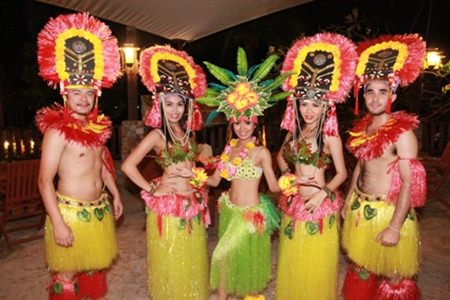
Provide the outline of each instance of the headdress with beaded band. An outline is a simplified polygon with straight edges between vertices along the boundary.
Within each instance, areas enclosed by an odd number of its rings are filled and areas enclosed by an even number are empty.
[[[186,52],[176,50],[168,46],[156,45],[141,51],[139,72],[142,78],[144,84],[153,95],[153,101],[151,109],[145,118],[145,125],[160,129],[162,123],[161,114],[160,94],[166,94],[175,93],[181,95],[185,99],[190,102],[190,109],[192,108],[194,112],[188,112],[188,130],[200,130],[202,126],[202,117],[195,99],[203,95],[206,88],[206,78],[203,71]]]
[[[40,76],[54,87],[59,86],[61,93],[65,99],[68,89],[75,88],[95,88],[96,96],[100,96],[102,87],[111,87],[120,75],[120,56],[117,42],[107,25],[86,13],[78,13],[59,16],[50,20],[38,35],[38,60]],[[110,121],[106,116],[97,114],[97,100],[94,108],[88,117],[88,123],[84,124],[72,117],[66,106],[63,108],[59,105],[42,109],[38,111],[36,118],[37,125],[43,133],[50,128],[58,129],[69,139],[81,143],[86,146],[94,145],[95,146],[102,145],[110,135]]]
[[[422,66],[426,50],[426,44],[418,34],[405,34],[403,35],[387,35],[371,40],[361,42],[357,48],[359,59],[356,70],[356,78],[354,86],[355,106],[355,114],[358,114],[358,96],[360,88],[372,79],[379,79],[388,81],[391,88],[394,92],[398,86],[406,86],[412,83],[418,76]],[[391,99],[390,98],[386,111],[390,112]]]
[[[272,94],[273,91],[281,85],[284,80],[289,74],[278,76],[277,78],[265,80],[264,79],[271,71],[276,61],[279,57],[276,55],[271,55],[260,64],[249,68],[246,53],[242,48],[238,48],[237,55],[237,74],[208,62],[204,62],[210,72],[220,83],[210,83],[205,97],[200,98],[198,101],[203,104],[213,107],[218,107],[217,110],[213,111],[208,118],[210,120],[218,114],[218,112],[223,112],[228,120],[238,120],[243,117],[250,119],[253,122],[257,122],[257,116],[262,116],[265,109],[273,105],[273,103],[286,97],[290,93],[284,93]]]
[[[287,108],[282,120],[281,127],[291,132],[295,132],[296,124],[298,124],[298,117],[297,100],[307,99],[320,101],[329,107],[328,116],[323,127],[323,134],[330,136],[338,136],[338,131],[335,104],[344,102],[353,82],[357,58],[355,46],[350,40],[341,35],[333,33],[320,33],[313,36],[300,39],[294,43],[287,53],[285,60],[283,64],[282,72],[292,72],[293,74],[287,78],[283,85],[284,91],[292,91],[292,95],[288,99]]]

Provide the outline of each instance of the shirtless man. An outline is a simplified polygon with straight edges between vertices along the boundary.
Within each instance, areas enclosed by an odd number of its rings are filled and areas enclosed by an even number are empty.
[[[390,73],[386,64],[379,63],[371,65],[372,60],[389,57],[390,49],[383,49],[378,52],[369,52],[368,67],[359,69],[370,75],[376,68],[382,75],[363,81],[365,105],[369,114],[358,122],[351,131],[347,146],[349,150],[358,160],[342,213],[345,219],[344,223],[342,244],[350,259],[355,264],[350,264],[344,285],[344,299],[391,299],[395,295],[401,299],[419,299],[420,294],[416,284],[411,278],[418,273],[418,256],[419,240],[417,219],[413,208],[424,204],[425,173],[422,165],[417,161],[418,143],[413,130],[418,124],[417,117],[403,112],[390,113],[390,107],[397,97],[395,90],[398,84],[405,85],[407,80],[399,76],[393,81],[383,75],[399,73]],[[408,36],[385,37],[385,39],[407,44],[406,40]],[[360,62],[365,51],[379,50],[379,48],[359,48]],[[417,36],[409,35],[409,41],[416,37],[416,45],[424,47],[424,43]],[[371,45],[377,45],[381,40],[374,40]]]
[[[49,299],[102,299],[106,293],[106,275],[103,270],[109,267],[117,255],[114,220],[120,217],[123,209],[119,192],[115,183],[110,155],[104,144],[111,134],[111,122],[106,116],[98,114],[96,103],[100,92],[99,84],[95,82],[93,67],[87,62],[81,64],[85,69],[78,68],[79,64],[72,68],[72,56],[63,56],[62,63],[66,63],[66,70],[69,70],[69,79],[59,81],[64,101],[64,107],[57,105],[39,110],[36,117],[36,123],[43,134],[42,153],[38,184],[47,213],[45,237],[46,256],[49,269],[53,274],[49,287]],[[56,26],[75,18],[81,28],[75,28],[94,34],[96,29],[106,26],[86,14],[73,14],[52,19],[47,26]],[[89,51],[90,41],[74,34],[73,36],[67,35],[69,28],[66,32],[62,31],[66,36],[64,53],[75,53],[81,61],[90,54],[82,51]],[[54,79],[44,68],[45,60],[51,49],[43,40],[52,38],[45,27],[38,37],[40,73],[45,80]],[[109,195],[113,196],[112,207],[109,201]],[[115,50],[114,44],[107,50]],[[116,60],[114,54],[110,61]]]

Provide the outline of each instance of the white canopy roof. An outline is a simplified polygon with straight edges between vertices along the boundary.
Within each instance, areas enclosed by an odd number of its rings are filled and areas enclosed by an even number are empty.
[[[73,10],[86,12],[103,19],[134,27],[140,30],[154,34],[170,40],[178,40],[193,41],[242,23],[279,11],[312,1],[314,0],[82,0],[36,0],[38,1]]]

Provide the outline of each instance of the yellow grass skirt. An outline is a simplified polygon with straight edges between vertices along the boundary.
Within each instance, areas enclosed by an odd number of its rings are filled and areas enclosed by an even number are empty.
[[[208,260],[205,227],[200,217],[185,221],[181,218],[164,215],[160,216],[147,209],[147,251],[148,273],[148,288],[151,299],[156,300],[168,300],[172,299],[181,300],[185,299],[196,300],[204,300],[208,299],[209,292],[208,281]]]
[[[337,299],[338,281],[338,253],[339,249],[338,226],[338,220],[337,213],[315,221],[295,221],[288,216],[284,215],[281,222],[279,252],[278,266],[276,284],[276,299],[281,300],[290,299],[297,300],[301,299],[308,300],[312,299],[317,300],[328,300]]]
[[[113,209],[108,200],[108,196],[105,192],[100,198],[94,201],[82,201],[67,197],[57,194],[58,202],[58,206],[66,224],[71,228],[74,237],[74,241],[71,247],[62,247],[57,245],[54,238],[53,225],[48,215],[46,218],[45,233],[45,242],[46,256],[48,267],[51,271],[60,272],[77,272],[104,269],[110,266],[117,255],[118,251],[115,233],[115,225],[113,215]]]
[[[367,201],[363,199],[371,199],[375,197],[363,193],[359,191],[355,191],[350,200],[350,206],[346,214],[343,231],[342,244],[350,259],[359,265],[374,273],[388,277],[393,277],[399,275],[404,278],[408,278],[413,276],[418,273],[419,260],[419,227],[416,214],[413,209],[410,210],[402,226],[400,233],[400,241],[395,247],[387,247],[380,244],[376,239],[377,235],[389,226],[392,217],[395,209],[394,205],[386,200],[376,201]]]

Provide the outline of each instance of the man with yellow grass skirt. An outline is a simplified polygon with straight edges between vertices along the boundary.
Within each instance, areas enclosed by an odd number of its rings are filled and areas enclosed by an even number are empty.
[[[344,102],[352,85],[357,59],[356,47],[352,42],[342,35],[331,33],[320,33],[313,36],[300,39],[294,43],[287,53],[281,72],[292,72],[283,85],[284,91],[293,91],[288,100],[287,108],[280,126],[288,131],[288,136],[277,157],[278,163],[283,175],[279,181],[282,192],[279,203],[283,215],[281,223],[278,265],[276,284],[276,299],[282,300],[287,299],[325,299],[329,300],[338,298],[338,269],[339,239],[338,235],[339,213],[342,201],[337,189],[346,177],[342,142],[339,135],[335,104]],[[326,181],[325,170],[334,165],[334,174]],[[291,166],[295,167],[295,175],[290,173]]]
[[[114,177],[112,160],[105,144],[110,135],[111,121],[105,116],[98,113],[97,102],[102,87],[111,87],[120,73],[120,59],[117,42],[106,25],[85,13],[58,16],[49,21],[38,36],[38,60],[40,68],[40,75],[52,85],[59,88],[64,100],[64,106],[57,104],[51,107],[43,108],[37,112],[36,121],[38,127],[44,135],[39,180],[39,187],[47,212],[45,232],[45,245],[48,268],[53,274],[49,286],[49,299],[100,299],[106,295],[106,270],[117,256],[117,247],[114,222],[122,213],[122,204]],[[56,191],[54,185],[55,175],[58,176]],[[110,194],[114,199],[109,203]]]
[[[203,71],[186,52],[174,49],[169,46],[157,45],[144,49],[141,53],[139,70],[143,83],[153,95],[152,106],[145,118],[145,124],[153,128],[130,154],[122,165],[122,171],[136,184],[142,188],[141,196],[146,205],[147,221],[147,253],[148,275],[148,292],[151,299],[160,300],[172,299],[207,300],[209,295],[208,282],[208,261],[206,235],[206,228],[209,224],[207,205],[208,195],[204,186],[207,176],[203,169],[195,167],[198,151],[193,132],[202,129],[202,118],[195,98],[203,95],[206,88],[206,79]],[[156,161],[164,171],[161,177],[154,180],[149,184],[138,170],[137,165],[151,151],[156,151]],[[172,175],[180,168],[188,168],[197,175],[192,179]]]
[[[396,89],[398,85],[405,86],[413,82],[419,73],[426,50],[424,41],[417,34],[384,36],[376,39],[363,42],[358,46],[359,60],[356,71],[355,95],[357,104],[358,90],[363,87],[365,105],[369,113],[356,123],[347,142],[347,148],[358,160],[354,171],[350,188],[343,211],[345,217],[342,241],[343,246],[353,264],[349,264],[343,290],[345,299],[420,299],[420,292],[413,277],[418,273],[419,259],[419,231],[417,218],[413,207],[424,206],[426,189],[425,172],[423,166],[417,159],[418,149],[417,140],[413,131],[418,125],[417,117],[403,112],[391,113],[391,105],[396,99]]]
[[[271,163],[270,151],[261,144],[256,135],[258,116],[263,115],[263,111],[277,101],[286,97],[287,93],[273,95],[271,91],[280,86],[285,76],[263,81],[279,57],[273,54],[256,67],[248,67],[245,51],[239,47],[237,55],[237,74],[207,62],[205,63],[212,75],[221,82],[215,83],[199,101],[209,106],[219,107],[209,115],[213,116],[218,112],[223,112],[230,123],[229,133],[234,136],[227,144],[220,158],[215,172],[208,180],[208,185],[217,186],[222,178],[231,182],[231,188],[222,194],[218,200],[220,218],[218,231],[219,241],[212,255],[210,284],[212,289],[218,291],[218,300],[224,300],[231,294],[250,299],[264,299],[263,295],[254,296],[265,289],[271,277],[271,254],[270,235],[278,226],[279,218],[278,213],[269,196],[257,192],[262,175],[265,176],[269,189],[273,192],[279,191]]]

